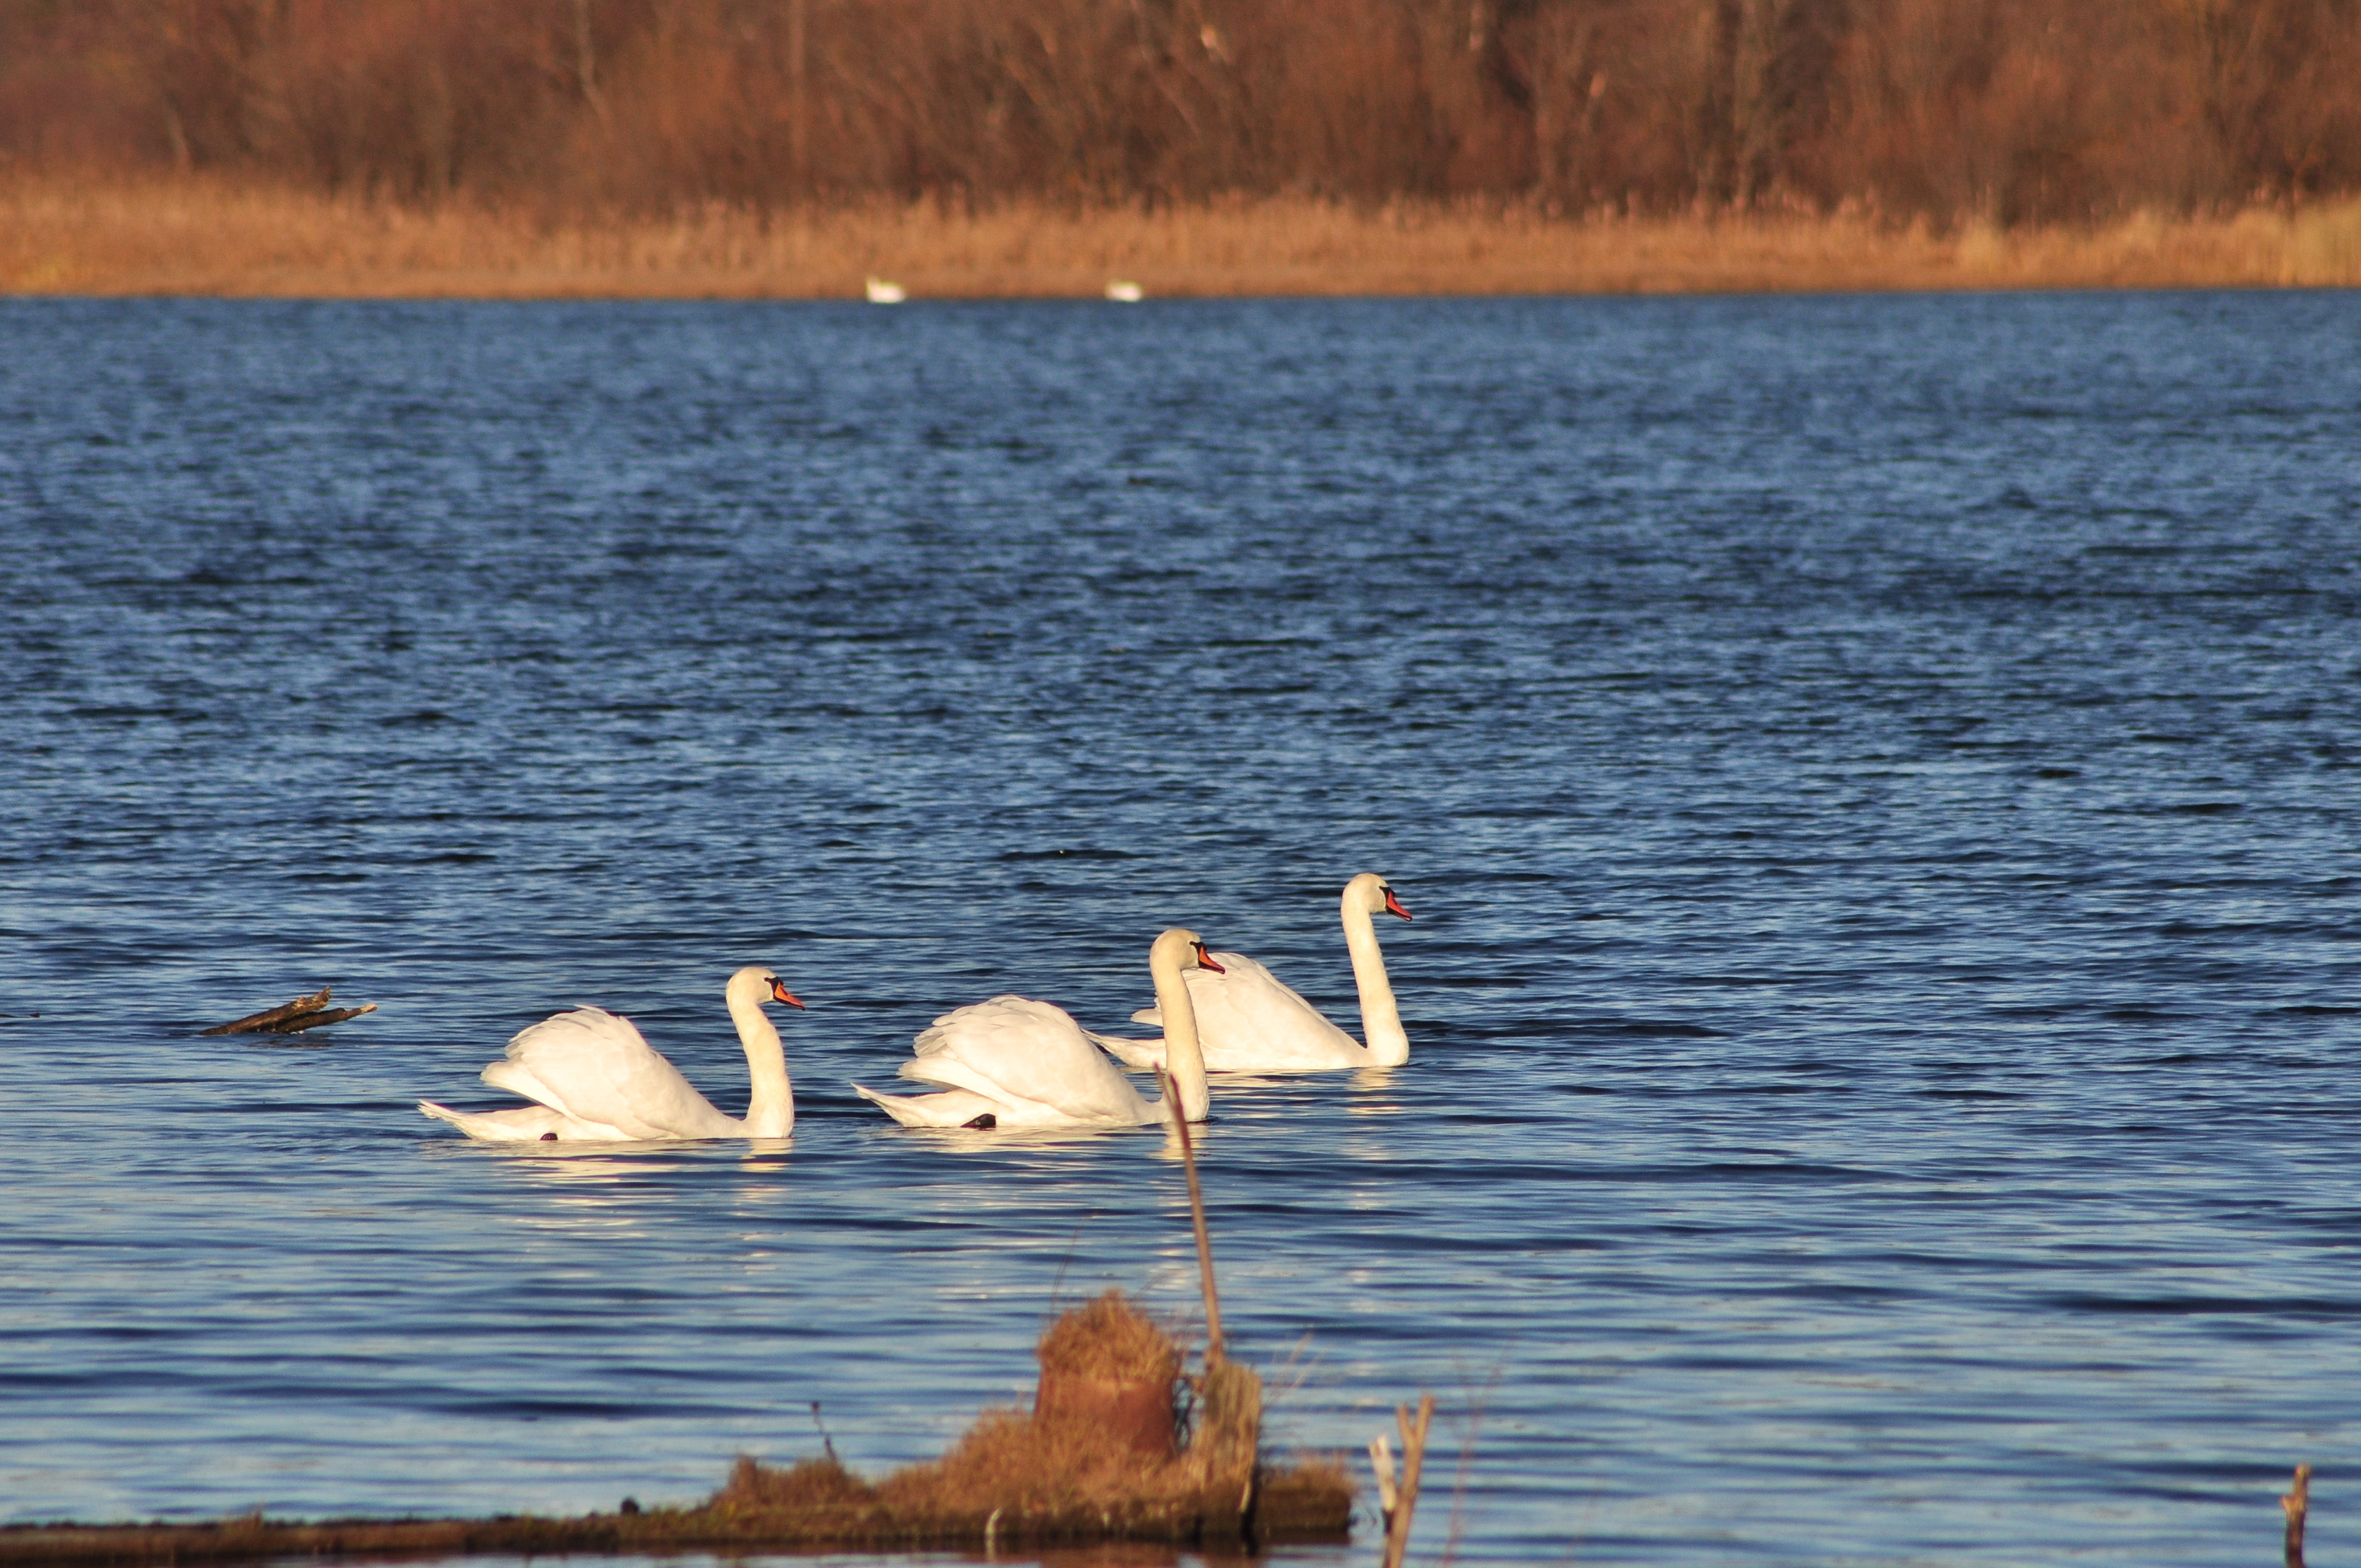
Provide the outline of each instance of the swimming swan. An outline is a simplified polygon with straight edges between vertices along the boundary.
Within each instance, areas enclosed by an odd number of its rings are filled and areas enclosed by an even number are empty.
[[[470,1113],[422,1101],[417,1108],[430,1117],[450,1123],[472,1138],[500,1142],[604,1142],[735,1137],[785,1138],[793,1135],[794,1102],[780,1036],[763,1008],[772,1000],[799,1008],[803,1005],[766,967],[748,966],[732,974],[724,993],[746,1055],[752,1080],[752,1099],[744,1120],[726,1115],[692,1087],[669,1060],[651,1047],[630,1020],[587,1005],[556,1014],[515,1035],[503,1059],[483,1069],[482,1080],[537,1102],[512,1110]]]
[[[1295,1071],[1400,1066],[1409,1059],[1409,1046],[1388,979],[1372,917],[1378,910],[1411,919],[1386,881],[1372,872],[1353,877],[1344,888],[1339,909],[1359,995],[1366,1045],[1355,1040],[1257,961],[1242,954],[1220,952],[1218,964],[1187,977],[1204,1067],[1215,1071]],[[1161,1064],[1166,1050],[1162,1040],[1133,1040],[1093,1035],[1092,1038],[1132,1069],[1145,1069]],[[1159,1005],[1134,1014],[1135,1022],[1155,1025],[1164,1021],[1160,992]]]
[[[899,1069],[899,1077],[942,1087],[942,1092],[912,1096],[884,1095],[855,1083],[855,1091],[904,1125],[945,1128],[1123,1127],[1161,1123],[1170,1116],[1168,1104],[1145,1100],[1064,1011],[1046,1003],[1005,994],[946,1014],[916,1038],[916,1056]],[[1208,1114],[1209,1096],[1184,972],[1195,967],[1218,969],[1193,931],[1175,927],[1161,933],[1150,948],[1149,966],[1160,1005],[1166,1010],[1173,1085],[1186,1120],[1202,1123]]]

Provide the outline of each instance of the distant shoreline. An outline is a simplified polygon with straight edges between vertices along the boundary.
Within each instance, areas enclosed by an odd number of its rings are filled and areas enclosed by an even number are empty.
[[[1533,209],[1425,204],[1362,209],[1297,197],[1148,211],[1011,206],[969,214],[922,203],[773,214],[722,207],[675,218],[555,219],[461,203],[432,208],[192,179],[99,183],[47,180],[0,182],[0,294],[52,295],[431,299],[861,299],[869,277],[898,283],[911,299],[1104,298],[1111,283],[1135,283],[1146,298],[1814,292],[2361,286],[2361,201],[2202,218],[2137,217],[2088,227],[1965,228],[1948,234],[1846,216],[1559,217]]]

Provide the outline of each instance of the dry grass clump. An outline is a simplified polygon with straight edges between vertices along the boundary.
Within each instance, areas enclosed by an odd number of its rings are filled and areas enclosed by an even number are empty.
[[[871,274],[900,281],[915,298],[1100,297],[1111,278],[1137,281],[1152,297],[1710,292],[2192,286],[2361,285],[2361,200],[2205,218],[2131,217],[2103,225],[1907,227],[1861,216],[1782,214],[1645,218],[1556,214],[1536,203],[1408,201],[1366,207],[1299,195],[1179,206],[1079,208],[1017,200],[978,210],[889,201],[774,213],[714,203],[665,218],[549,218],[532,210],[452,200],[432,207],[191,177],[107,181],[0,180],[0,292],[258,297],[551,298],[859,298]]]
[[[1061,1316],[1040,1339],[1037,1352],[1043,1374],[1100,1379],[1115,1382],[1170,1385],[1180,1373],[1180,1354],[1170,1336],[1152,1319],[1134,1306],[1123,1291],[1112,1288],[1098,1298]]]
[[[1111,1512],[1129,1517],[1135,1529],[1195,1518],[1200,1479],[1187,1464],[1147,1457],[1082,1421],[1038,1419],[1016,1411],[990,1411],[940,1460],[898,1471],[880,1485],[879,1497],[898,1512],[981,1521],[997,1510],[1005,1524],[1064,1535],[1066,1520],[1102,1519]],[[1235,1520],[1221,1533],[1236,1533]]]
[[[740,1456],[723,1487],[709,1498],[707,1507],[717,1511],[740,1514],[767,1510],[792,1510],[802,1513],[830,1509],[864,1510],[875,1506],[877,1488],[856,1476],[833,1456],[804,1461],[785,1469],[764,1468],[750,1456]]]

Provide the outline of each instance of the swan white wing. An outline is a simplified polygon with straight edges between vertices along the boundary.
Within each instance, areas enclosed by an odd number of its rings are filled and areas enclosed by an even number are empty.
[[[1217,951],[1212,957],[1224,968],[1219,972],[1195,968],[1183,972],[1197,1021],[1202,1047],[1208,1070],[1315,1070],[1368,1065],[1368,1050],[1256,959],[1237,952]],[[1108,1048],[1132,1067],[1154,1066],[1164,1060],[1161,1042],[1146,1042],[1137,1051]],[[1136,1022],[1161,1025],[1160,1008],[1151,1007],[1134,1014]]]
[[[585,1006],[555,1015],[519,1033],[507,1047],[506,1059],[484,1069],[483,1080],[545,1104],[577,1121],[614,1128],[627,1137],[648,1139],[730,1136],[742,1132],[742,1124],[714,1108],[626,1019],[597,1007]]]
[[[1143,1070],[1161,1065],[1164,1059],[1165,1044],[1161,1038],[1145,1039],[1113,1036],[1084,1030],[1086,1037],[1130,1069]]]
[[[1081,1123],[1137,1125],[1154,1119],[1155,1112],[1061,1008],[1029,999],[1005,994],[946,1014],[916,1038],[916,1058],[903,1067],[901,1076],[983,1094],[997,1102],[1006,1125],[1034,1125]]]

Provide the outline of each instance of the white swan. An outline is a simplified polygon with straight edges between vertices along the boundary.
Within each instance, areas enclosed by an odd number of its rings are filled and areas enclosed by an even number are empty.
[[[1296,1071],[1399,1066],[1409,1060],[1409,1045],[1389,981],[1372,918],[1380,910],[1411,919],[1386,881],[1372,872],[1354,876],[1343,891],[1339,908],[1360,1000],[1366,1046],[1337,1026],[1257,961],[1239,953],[1219,952],[1218,966],[1190,974],[1185,981],[1204,1066],[1215,1071]],[[1165,1041],[1121,1039],[1094,1034],[1092,1038],[1130,1067],[1143,1069],[1163,1063]],[[1165,1017],[1160,991],[1159,1005],[1134,1014],[1135,1022],[1160,1025]]]
[[[452,1124],[472,1138],[500,1142],[604,1142],[733,1137],[785,1138],[793,1135],[794,1104],[780,1035],[763,1009],[769,1001],[804,1007],[770,970],[752,965],[733,973],[724,992],[748,1060],[752,1089],[748,1113],[743,1120],[726,1115],[690,1085],[670,1061],[649,1046],[631,1021],[597,1007],[584,1006],[556,1014],[515,1035],[503,1059],[483,1069],[481,1080],[537,1102],[531,1106],[487,1113],[463,1113],[423,1100],[417,1106],[425,1115]]]
[[[942,1092],[912,1096],[883,1095],[856,1083],[855,1091],[905,1125],[934,1127],[1116,1127],[1156,1124],[1170,1118],[1170,1106],[1144,1099],[1064,1011],[1046,1003],[1006,994],[946,1014],[916,1038],[916,1057],[899,1069],[900,1077],[942,1087]],[[1196,966],[1217,969],[1194,932],[1176,927],[1163,932],[1151,947],[1148,967],[1167,1018],[1172,1082],[1186,1120],[1202,1123],[1209,1113],[1209,1096],[1184,973]]]

